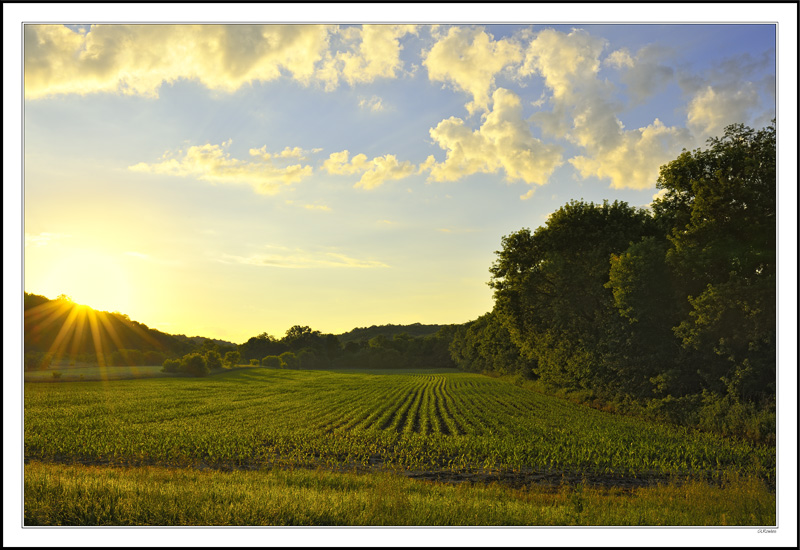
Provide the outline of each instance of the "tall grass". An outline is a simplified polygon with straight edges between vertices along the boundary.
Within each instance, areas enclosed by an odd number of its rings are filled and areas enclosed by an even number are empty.
[[[310,470],[238,471],[227,472],[157,467],[122,468],[31,462],[25,466],[24,525],[163,526],[489,526],[710,526],[731,525],[770,526],[776,524],[775,497],[759,480],[731,475],[723,486],[713,486],[697,481],[624,491],[578,486],[512,489],[496,485],[449,485],[423,482],[388,473],[348,474]]]

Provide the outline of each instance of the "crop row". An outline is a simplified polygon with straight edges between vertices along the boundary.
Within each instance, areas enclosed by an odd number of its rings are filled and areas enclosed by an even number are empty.
[[[467,373],[425,374],[349,374],[332,372],[257,369],[227,373],[206,379],[156,379],[129,381],[44,384],[25,384],[25,456],[70,461],[169,464],[198,463],[255,467],[271,464],[381,465],[385,467],[409,469],[503,469],[595,472],[633,475],[710,472],[732,467],[770,477],[775,475],[774,449],[600,412],[525,390],[498,380]]]

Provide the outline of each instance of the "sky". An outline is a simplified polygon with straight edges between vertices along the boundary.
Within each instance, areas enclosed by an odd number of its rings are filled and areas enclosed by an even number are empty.
[[[349,4],[194,4],[188,13],[184,4],[4,4],[4,361],[11,364],[22,346],[20,289],[54,298],[63,293],[100,310],[119,311],[162,331],[222,338],[238,343],[264,331],[279,337],[294,323],[333,333],[383,323],[462,323],[492,309],[489,270],[504,234],[542,225],[549,214],[570,200],[618,200],[645,207],[656,195],[657,167],[735,122],[762,127],[776,110],[775,83],[777,77],[779,189],[779,394],[782,478],[777,534],[732,528],[659,530],[659,540],[668,545],[730,545],[796,544],[796,531],[787,522],[796,517],[796,455],[796,206],[797,4],[459,4]],[[529,529],[391,530],[392,538],[410,544],[528,545]],[[4,369],[4,452],[21,457],[21,369]],[[537,541],[559,545],[565,540],[616,546],[644,530],[606,529],[598,531],[537,530]],[[334,26],[247,28],[91,25],[91,22],[221,22],[330,23]],[[64,531],[22,530],[15,514],[4,514],[4,538],[64,544]],[[332,532],[270,530],[270,541],[329,544]],[[4,504],[21,504],[20,463],[4,461]],[[349,529],[345,544],[380,545],[373,530]],[[163,544],[164,530],[139,530],[125,534],[144,544]],[[107,531],[83,531],[77,544],[103,545]],[[203,530],[186,536],[229,543],[225,530]],[[414,27],[362,27],[351,23],[409,23]]]
[[[492,309],[489,270],[505,234],[544,224],[549,214],[571,200],[619,200],[644,208],[654,198],[659,167],[738,121],[759,129],[776,116],[776,26],[772,24],[532,24],[226,25],[28,24],[24,29],[24,290],[52,298],[62,294],[99,310],[118,311],[163,332],[219,338],[239,343],[264,331],[278,338],[297,323],[329,334],[386,323],[464,323]]]

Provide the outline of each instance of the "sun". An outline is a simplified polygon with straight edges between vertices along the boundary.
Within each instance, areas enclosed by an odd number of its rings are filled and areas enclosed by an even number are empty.
[[[131,275],[124,265],[119,255],[90,249],[72,249],[60,254],[49,263],[43,275],[42,290],[48,292],[54,297],[60,294],[66,294],[76,303],[85,305],[101,311],[117,311],[125,313],[130,311],[134,292]]]

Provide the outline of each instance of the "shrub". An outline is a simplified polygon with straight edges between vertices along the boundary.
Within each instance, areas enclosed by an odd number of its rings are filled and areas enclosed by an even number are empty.
[[[237,351],[230,351],[225,354],[224,363],[230,367],[237,365],[240,359],[240,353]]]
[[[168,359],[163,362],[162,372],[175,373],[179,372],[180,370],[181,361],[178,359]]]
[[[250,365],[253,366],[259,366],[260,364],[259,360],[257,359],[250,359]]]
[[[281,368],[281,360],[279,356],[273,355],[263,357],[261,362],[262,366],[272,368]]]
[[[205,354],[206,363],[209,369],[213,370],[216,369],[220,369],[223,367],[222,358],[220,354],[215,350],[208,350]]]
[[[54,371],[52,372],[52,376],[54,379],[58,379],[61,378],[62,375],[63,374],[58,371]]]
[[[204,356],[197,353],[191,353],[183,357],[180,362],[180,372],[194,376],[207,376],[210,372]]]
[[[279,356],[281,363],[281,368],[291,369],[296,368],[298,363],[296,355],[292,352],[284,352]]]

